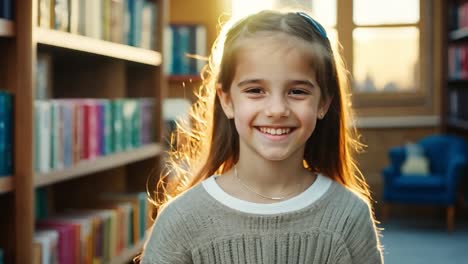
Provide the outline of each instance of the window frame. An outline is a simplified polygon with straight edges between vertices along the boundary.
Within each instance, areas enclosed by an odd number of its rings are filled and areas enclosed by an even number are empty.
[[[434,60],[432,50],[433,35],[432,30],[432,22],[429,18],[433,17],[432,14],[433,9],[431,0],[419,0],[420,7],[419,22],[415,24],[392,24],[370,25],[356,25],[353,20],[353,0],[337,0],[337,15],[336,28],[339,42],[343,47],[342,55],[347,65],[349,72],[353,74],[353,30],[357,28],[394,28],[408,26],[416,26],[419,31],[419,62],[420,66],[419,73],[419,80],[420,85],[416,87],[416,91],[406,92],[360,92],[356,91],[351,87],[353,107],[359,112],[367,112],[371,115],[376,115],[378,112],[387,113],[389,108],[412,108],[416,113],[432,112],[434,86],[431,78],[433,71],[432,66]],[[376,109],[381,111],[375,112]]]

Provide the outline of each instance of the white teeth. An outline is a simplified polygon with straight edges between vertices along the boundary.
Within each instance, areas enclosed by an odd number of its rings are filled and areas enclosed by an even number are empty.
[[[274,135],[281,135],[290,133],[291,129],[289,128],[274,128],[260,127],[259,130],[263,133]]]

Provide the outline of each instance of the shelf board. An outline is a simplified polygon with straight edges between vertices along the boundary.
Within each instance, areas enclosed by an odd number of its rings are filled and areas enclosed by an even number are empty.
[[[0,194],[5,193],[12,191],[14,187],[13,186],[13,177],[11,176],[0,176]]]
[[[145,145],[137,149],[96,158],[97,159],[82,161],[72,167],[61,170],[57,170],[46,173],[35,174],[35,186],[38,187],[72,179],[75,178],[104,170],[117,167],[156,156],[163,152],[163,147],[159,144],[154,143],[154,144]]]
[[[468,120],[458,119],[460,118],[454,118],[452,117],[447,119],[447,123],[449,126],[457,128],[462,129],[468,130]]]
[[[454,30],[449,33],[449,39],[453,41],[458,40],[460,40],[468,37],[468,27],[463,27],[465,28],[459,28],[461,29]]]
[[[115,58],[138,63],[156,66],[160,65],[162,58],[160,53],[155,51],[130,46],[111,42],[70,33],[36,27],[35,32],[36,41],[41,44],[53,46],[71,50],[79,51],[94,54]]]
[[[11,37],[15,35],[14,26],[14,22],[10,20],[2,19],[0,17],[0,37]]]
[[[144,243],[144,241],[142,240],[136,244],[131,248],[126,249],[118,256],[111,259],[109,263],[112,264],[124,264],[129,263],[132,259],[134,257],[138,254],[140,250],[142,250]]]

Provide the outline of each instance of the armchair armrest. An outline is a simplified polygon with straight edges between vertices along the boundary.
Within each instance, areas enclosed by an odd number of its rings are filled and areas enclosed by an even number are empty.
[[[406,158],[406,151],[405,147],[401,146],[397,146],[399,147],[394,147],[389,150],[388,153],[390,159],[391,165],[398,169],[398,173],[399,171],[399,169],[405,160]]]

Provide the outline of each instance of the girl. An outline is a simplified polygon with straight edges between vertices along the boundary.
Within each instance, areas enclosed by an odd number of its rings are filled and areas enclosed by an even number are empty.
[[[170,155],[171,173],[177,176],[165,190],[165,202],[150,233],[141,259],[143,263],[378,263],[383,263],[374,220],[370,208],[369,191],[352,158],[352,151],[360,147],[350,126],[346,76],[340,60],[333,52],[325,30],[321,25],[305,13],[281,13],[263,10],[236,23],[215,44],[198,101],[192,109],[192,130],[180,130],[177,140],[178,146]]]

